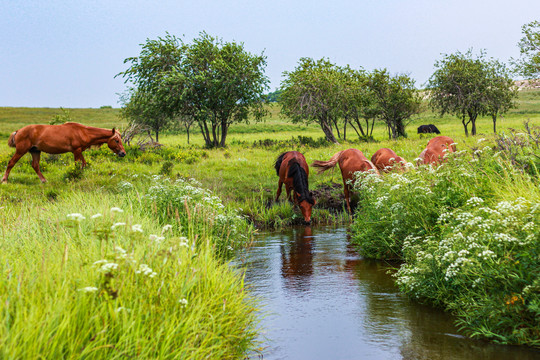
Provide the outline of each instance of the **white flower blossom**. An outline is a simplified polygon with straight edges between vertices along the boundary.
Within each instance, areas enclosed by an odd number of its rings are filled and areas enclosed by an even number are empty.
[[[78,291],[86,293],[89,293],[98,291],[98,288],[96,287],[83,287],[85,288],[81,288],[76,291]]]
[[[117,207],[114,207],[109,210],[113,213],[115,212],[121,213],[125,212],[121,209]]]
[[[82,214],[78,213],[74,213],[70,214],[67,214],[67,217],[72,220],[75,220],[80,221],[85,219],[85,218]]]
[[[116,223],[111,226],[111,230],[113,230],[118,227],[123,226],[124,226],[127,224],[123,222],[119,222],[117,223]]]

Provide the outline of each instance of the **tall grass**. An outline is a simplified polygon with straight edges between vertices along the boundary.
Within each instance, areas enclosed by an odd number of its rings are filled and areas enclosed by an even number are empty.
[[[239,358],[252,348],[255,334],[255,304],[245,291],[242,279],[215,256],[215,245],[222,240],[213,236],[211,225],[192,218],[187,225],[197,231],[188,232],[179,223],[159,224],[147,204],[134,194],[121,192],[116,195],[96,190],[92,193],[76,192],[58,201],[35,201],[21,206],[3,205],[0,263],[3,271],[0,281],[0,358],[89,358],[152,358],[161,359],[192,358]]]

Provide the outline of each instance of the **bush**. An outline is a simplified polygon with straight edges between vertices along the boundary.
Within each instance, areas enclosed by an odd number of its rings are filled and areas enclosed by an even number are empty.
[[[384,178],[371,174],[361,174],[354,187],[360,194],[361,204],[352,226],[353,238],[364,256],[379,258],[398,258],[405,261],[396,274],[397,282],[402,291],[413,297],[444,307],[457,315],[460,327],[473,337],[485,338],[498,342],[512,344],[523,344],[540,347],[538,324],[540,320],[540,192],[537,178],[531,176],[502,151],[495,151],[487,145],[468,154],[463,151],[452,154],[444,164],[438,167],[424,166],[403,174],[388,174]]]
[[[143,199],[145,207],[151,210],[162,223],[175,222],[182,230],[185,236],[192,238],[211,236],[215,239],[213,246],[218,254],[226,256],[231,255],[234,250],[243,246],[251,237],[253,230],[252,226],[234,210],[226,208],[222,203],[221,199],[208,190],[201,188],[201,184],[194,180],[179,179],[173,182],[156,175],[150,178],[152,185],[144,192]],[[123,182],[123,190],[131,189]]]
[[[453,311],[459,318],[458,324],[471,336],[485,338],[501,343],[522,344],[540,347],[540,336],[537,326],[540,322],[540,203],[519,198],[513,201],[502,201],[492,207],[485,206],[482,198],[472,197],[463,208],[441,214],[439,220],[442,230],[441,236],[410,236],[404,241],[405,262],[396,274],[399,288],[414,298],[425,299]]]

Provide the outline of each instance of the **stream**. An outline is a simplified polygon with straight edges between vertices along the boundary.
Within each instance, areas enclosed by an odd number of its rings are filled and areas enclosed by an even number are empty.
[[[540,352],[529,348],[498,345],[467,338],[461,335],[453,323],[454,317],[440,310],[413,302],[399,292],[388,272],[390,265],[384,262],[362,259],[349,242],[346,228],[316,227],[296,227],[280,232],[268,232],[258,234],[252,247],[236,261],[245,266],[245,280],[253,295],[259,299],[261,308],[260,333],[261,351],[251,355],[251,359],[332,359],[372,359],[481,360],[540,359]]]

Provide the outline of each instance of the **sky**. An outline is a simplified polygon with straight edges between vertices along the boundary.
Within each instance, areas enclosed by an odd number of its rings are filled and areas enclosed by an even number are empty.
[[[102,106],[121,107],[120,96],[127,88],[124,79],[115,75],[127,69],[125,58],[139,56],[144,41],[165,36],[167,32],[182,38],[189,44],[203,31],[227,41],[242,42],[246,50],[253,54],[263,54],[268,58],[265,73],[270,80],[270,92],[279,87],[284,71],[293,71],[302,57],[325,58],[338,65],[369,70],[387,68],[391,74],[405,73],[415,79],[417,87],[422,87],[434,71],[434,63],[444,55],[471,50],[477,55],[483,48],[489,56],[504,62],[519,56],[518,43],[522,36],[521,25],[540,19],[540,0],[362,0],[290,1],[240,0],[225,1],[209,0],[176,1],[162,0],[76,0],[0,0],[0,106],[29,107],[98,108]]]

